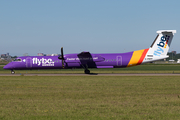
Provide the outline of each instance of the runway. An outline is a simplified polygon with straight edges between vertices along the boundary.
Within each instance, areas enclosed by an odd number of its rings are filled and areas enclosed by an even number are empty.
[[[120,73],[119,75],[118,73],[116,74],[112,73],[114,74],[104,74],[106,73],[102,74],[104,73],[96,74],[97,73],[93,73],[91,74],[0,74],[0,76],[180,76],[180,74],[172,74],[174,73],[170,74],[145,74],[147,73],[143,74],[145,73],[141,74],[134,74],[130,73],[129,75],[129,73],[125,74]]]

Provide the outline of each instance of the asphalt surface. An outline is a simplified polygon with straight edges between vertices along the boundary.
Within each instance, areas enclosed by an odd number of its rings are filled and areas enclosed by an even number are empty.
[[[0,76],[180,76],[180,74],[107,74],[99,73],[101,74],[92,73],[90,74],[0,74]]]

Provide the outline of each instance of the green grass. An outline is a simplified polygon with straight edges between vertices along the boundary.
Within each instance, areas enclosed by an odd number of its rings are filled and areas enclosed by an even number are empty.
[[[133,119],[131,120],[142,119],[140,120],[149,119],[164,119],[169,120],[176,119],[180,119],[180,87],[179,77],[165,76],[156,77],[154,76],[149,77],[147,76],[142,77],[136,76],[68,76],[54,76],[49,77],[31,76],[14,76],[4,77],[0,76],[0,120],[14,120],[25,119],[32,120],[36,119],[41,120],[47,119],[50,120],[54,119],[65,120],[79,120],[83,119],[88,120],[101,120],[108,119],[112,120],[116,119],[117,120],[121,119],[128,120]]]
[[[177,64],[173,65],[162,65],[148,64],[144,64],[146,65],[133,66],[135,67],[121,68],[105,69],[90,69],[91,71],[91,73],[180,73],[180,65]],[[29,73],[41,73],[45,74],[52,73],[58,74],[59,73],[84,73],[84,70],[82,69],[72,69],[74,70],[68,69],[50,69],[48,70],[15,70],[15,72],[19,74],[20,73],[24,73],[22,74]],[[10,70],[3,70],[3,66],[0,66],[0,73],[10,73]]]

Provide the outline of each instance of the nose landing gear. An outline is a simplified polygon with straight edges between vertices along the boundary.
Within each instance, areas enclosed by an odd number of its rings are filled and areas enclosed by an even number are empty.
[[[11,74],[15,74],[15,71],[11,70]]]

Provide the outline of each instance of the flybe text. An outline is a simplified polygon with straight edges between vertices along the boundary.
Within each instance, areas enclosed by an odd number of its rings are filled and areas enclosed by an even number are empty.
[[[154,55],[156,56],[160,56],[163,52],[164,53],[163,47],[164,48],[166,48],[167,47],[170,36],[166,35],[167,36],[162,36],[159,43],[156,45],[158,46],[157,50],[154,51]]]
[[[170,36],[165,35],[167,36],[162,36],[161,39],[161,41],[157,44],[158,46],[166,48],[167,45],[169,40]]]
[[[40,59],[36,58],[31,59],[33,60],[33,64],[37,64],[38,66],[42,65],[43,66],[54,66],[54,63],[51,58],[47,59],[43,58]]]

